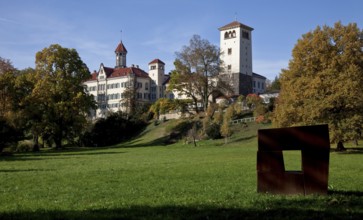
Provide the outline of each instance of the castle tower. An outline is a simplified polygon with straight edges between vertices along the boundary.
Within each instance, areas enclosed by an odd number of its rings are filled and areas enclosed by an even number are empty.
[[[247,94],[252,93],[252,34],[253,28],[250,27],[238,22],[239,21],[234,21],[220,28],[219,27],[220,35],[220,47],[221,53],[220,58],[223,63],[224,73],[223,71],[224,76],[230,83],[233,87],[234,95]]]
[[[126,65],[126,57],[127,51],[125,47],[122,42],[122,40],[118,45],[116,49],[115,48],[116,60],[116,64],[115,68],[121,67],[122,68],[128,67]]]
[[[164,94],[163,93],[163,86],[165,71],[165,63],[162,61],[158,59],[155,59],[149,63],[149,76],[152,80],[151,91],[152,94],[150,99],[155,100],[159,98],[162,98]]]

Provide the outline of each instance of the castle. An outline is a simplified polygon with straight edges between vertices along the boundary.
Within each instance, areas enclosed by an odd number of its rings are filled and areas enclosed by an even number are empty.
[[[115,49],[116,63],[114,68],[104,66],[102,62],[98,71],[93,72],[88,80],[84,82],[89,94],[93,95],[98,105],[97,111],[90,113],[93,118],[105,117],[108,111],[114,112],[120,110],[127,111],[128,103],[125,101],[127,92],[131,87],[134,93],[134,96],[138,104],[147,103],[152,103],[162,97],[175,98],[173,93],[166,94],[166,87],[170,76],[165,74],[165,63],[159,59],[152,60],[148,65],[148,73],[141,69],[136,64],[128,67],[126,61],[127,51],[122,40]],[[221,54],[220,59],[224,67],[225,71],[219,74],[229,82],[233,88],[233,95],[246,95],[250,93],[264,93],[266,77],[257,74],[252,71],[252,28],[235,21],[220,28],[220,46]]]

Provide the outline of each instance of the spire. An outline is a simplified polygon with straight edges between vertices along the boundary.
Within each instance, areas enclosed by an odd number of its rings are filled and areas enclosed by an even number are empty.
[[[115,50],[116,53],[127,53],[127,51],[123,43],[122,42],[121,40],[120,42]]]
[[[116,66],[115,66],[116,68],[120,67],[122,68],[126,67],[126,57],[127,51],[123,43],[122,42],[121,40],[120,42],[115,50],[116,58]]]

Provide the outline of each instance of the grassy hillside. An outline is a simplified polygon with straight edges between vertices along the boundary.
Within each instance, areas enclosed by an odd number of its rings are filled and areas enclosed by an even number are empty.
[[[251,124],[246,128],[237,125],[229,144],[224,144],[224,140],[208,141],[199,141],[197,147],[180,142],[170,145],[163,144],[168,136],[168,129],[176,121],[169,121],[156,126],[152,124],[135,140],[109,148],[80,150],[64,152],[50,152],[19,154],[12,157],[0,157],[0,219],[242,219],[246,218],[257,219],[359,219],[363,218],[363,176],[362,151],[358,149],[344,153],[331,153],[329,184],[330,191],[328,196],[286,196],[256,194],[256,153],[257,149],[256,130],[267,126]]]

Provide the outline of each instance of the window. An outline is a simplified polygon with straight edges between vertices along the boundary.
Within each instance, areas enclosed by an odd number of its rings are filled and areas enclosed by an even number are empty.
[[[228,48],[228,55],[231,55],[232,53],[232,48]]]
[[[231,65],[228,65],[227,68],[228,71],[231,71]]]
[[[260,88],[260,82],[257,82],[257,87]]]
[[[253,86],[255,89],[256,85],[256,81],[253,81]]]
[[[106,100],[106,96],[103,94],[99,94],[98,99],[98,101],[105,101]]]
[[[98,90],[105,90],[105,84],[99,84],[98,86]]]
[[[246,39],[249,39],[249,33],[246,31],[242,31],[242,37]]]
[[[152,70],[155,70],[156,69],[156,65],[154,65],[150,66],[151,71]]]
[[[148,90],[149,86],[148,88],[148,83],[145,83],[145,90]]]
[[[229,32],[225,32],[224,37],[226,39],[228,39],[229,38],[228,33]]]
[[[137,93],[137,99],[142,99],[142,93]]]

